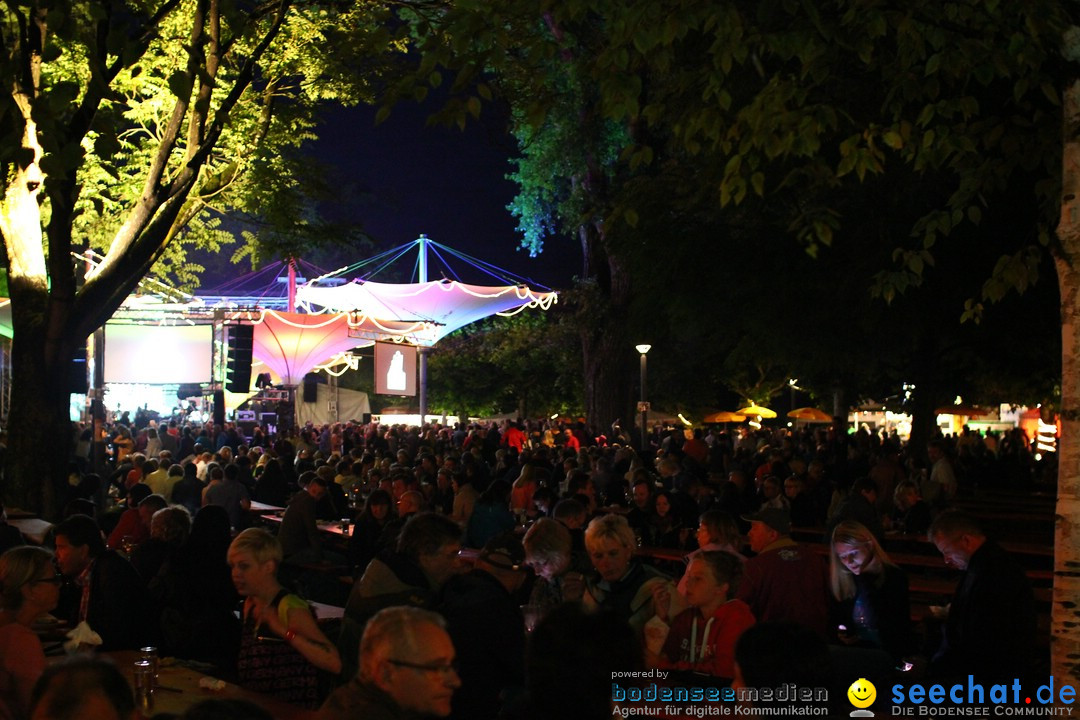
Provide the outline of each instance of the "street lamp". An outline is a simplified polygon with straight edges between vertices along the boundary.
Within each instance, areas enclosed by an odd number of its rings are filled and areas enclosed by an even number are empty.
[[[634,347],[640,354],[640,400],[638,406],[639,411],[641,415],[641,450],[643,454],[649,449],[647,433],[647,418],[649,405],[646,399],[646,386],[647,364],[646,355],[651,348],[650,344],[639,344]]]

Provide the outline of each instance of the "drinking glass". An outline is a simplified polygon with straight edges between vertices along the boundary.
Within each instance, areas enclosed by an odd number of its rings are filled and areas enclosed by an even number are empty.
[[[147,717],[151,714],[153,707],[154,679],[154,671],[153,664],[146,660],[138,660],[133,663],[133,685],[136,704],[142,714]]]
[[[160,667],[158,651],[157,647],[147,646],[139,649],[140,655],[140,660],[145,661],[150,663],[153,671],[153,681],[155,688],[158,684],[159,668]]]

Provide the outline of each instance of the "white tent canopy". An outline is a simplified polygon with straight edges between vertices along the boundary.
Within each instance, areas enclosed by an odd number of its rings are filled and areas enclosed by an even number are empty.
[[[425,321],[435,326],[435,341],[464,326],[493,314],[511,315],[528,308],[548,309],[557,299],[556,292],[537,292],[524,285],[486,286],[472,285],[450,280],[404,284],[393,284],[373,282],[352,282],[337,286],[325,287],[312,283],[297,287],[297,303],[312,313],[329,312],[359,312],[369,317],[405,321]]]

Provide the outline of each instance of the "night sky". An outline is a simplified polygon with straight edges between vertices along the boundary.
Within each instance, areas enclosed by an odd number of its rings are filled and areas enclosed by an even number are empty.
[[[324,125],[318,129],[319,140],[309,147],[314,157],[334,167],[334,185],[344,188],[338,206],[322,208],[334,220],[358,223],[376,242],[379,251],[407,243],[423,233],[437,241],[551,288],[564,289],[581,267],[580,248],[569,239],[549,239],[539,257],[531,259],[526,251],[520,249],[516,221],[505,208],[515,195],[515,185],[504,177],[513,169],[508,160],[515,151],[515,140],[504,132],[504,125],[498,117],[489,116],[467,125],[465,131],[438,126],[428,127],[424,121],[432,106],[403,103],[381,125],[374,125],[375,109],[366,106],[328,111]],[[489,276],[467,275],[468,266],[453,264],[463,281],[496,284]],[[432,280],[438,273],[432,265]]]

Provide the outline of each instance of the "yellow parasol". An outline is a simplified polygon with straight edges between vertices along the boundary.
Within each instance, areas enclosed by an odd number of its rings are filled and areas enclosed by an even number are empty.
[[[749,406],[735,411],[741,415],[753,417],[754,416],[759,416],[765,419],[772,419],[777,417],[776,412],[768,408],[754,404]]]

